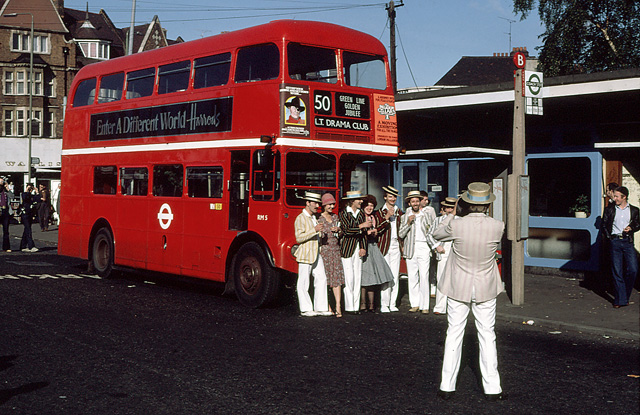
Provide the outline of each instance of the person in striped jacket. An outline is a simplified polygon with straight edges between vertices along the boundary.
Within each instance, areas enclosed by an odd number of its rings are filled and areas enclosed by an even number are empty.
[[[385,205],[375,213],[378,223],[378,246],[380,250],[391,270],[394,278],[392,282],[383,284],[381,290],[381,312],[398,312],[397,302],[399,283],[399,270],[402,253],[397,231],[400,219],[403,214],[402,210],[395,205],[399,193],[398,190],[391,186],[383,186]]]
[[[345,279],[344,297],[345,303],[345,312],[352,314],[359,314],[361,286],[362,258],[366,255],[367,241],[366,235],[367,229],[372,227],[372,223],[366,217],[363,211],[360,209],[365,195],[358,191],[348,191],[342,199],[348,204],[339,214],[340,228],[342,232],[342,237],[340,241],[340,247]]]

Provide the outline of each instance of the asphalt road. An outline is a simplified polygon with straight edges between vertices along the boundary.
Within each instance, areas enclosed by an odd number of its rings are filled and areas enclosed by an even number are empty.
[[[628,376],[640,373],[637,341],[574,333],[551,334],[546,330],[499,321],[497,327],[499,361],[503,387],[509,399],[491,404],[483,399],[477,366],[477,345],[472,324],[468,328],[458,391],[453,401],[444,402],[436,398],[447,318],[409,314],[404,306],[399,313],[336,317],[299,318],[294,303],[258,310],[243,307],[232,297],[222,295],[222,285],[129,272],[104,281],[86,273],[85,262],[56,255],[55,247],[33,254],[0,254],[1,333],[0,354],[0,414],[456,414],[639,413],[639,379]]]

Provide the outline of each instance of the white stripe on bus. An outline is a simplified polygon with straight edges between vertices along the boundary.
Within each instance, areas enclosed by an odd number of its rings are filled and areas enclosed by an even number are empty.
[[[169,151],[195,149],[203,149],[237,147],[257,147],[266,145],[260,142],[260,138],[250,138],[246,139],[222,140],[198,141],[173,143],[151,144],[129,145],[106,147],[97,147],[74,149],[62,149],[62,156],[68,156],[113,153],[123,153],[157,151]],[[287,138],[279,137],[275,144],[307,148],[348,150],[353,151],[367,151],[380,154],[397,156],[397,146],[341,142],[318,140]]]

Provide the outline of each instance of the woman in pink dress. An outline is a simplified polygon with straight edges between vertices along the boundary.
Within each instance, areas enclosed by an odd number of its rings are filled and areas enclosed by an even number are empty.
[[[320,253],[325,266],[328,286],[332,288],[336,304],[336,317],[342,317],[341,306],[341,292],[344,281],[344,273],[341,258],[338,237],[337,237],[340,230],[339,225],[338,215],[333,213],[336,203],[334,196],[330,193],[325,193],[322,197],[322,212],[317,222],[323,226],[321,233],[322,236],[320,241],[321,245]]]

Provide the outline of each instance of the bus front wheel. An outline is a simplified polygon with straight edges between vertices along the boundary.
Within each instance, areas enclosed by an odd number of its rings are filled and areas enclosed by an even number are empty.
[[[91,263],[94,270],[101,278],[108,278],[111,274],[113,269],[114,255],[114,247],[112,233],[106,228],[101,228],[96,234],[93,241]]]
[[[264,253],[260,246],[254,242],[249,242],[242,247],[237,253],[234,260],[233,274],[235,291],[238,298],[241,303],[249,307],[256,308],[270,303],[276,298],[279,283],[278,274],[268,263]]]

